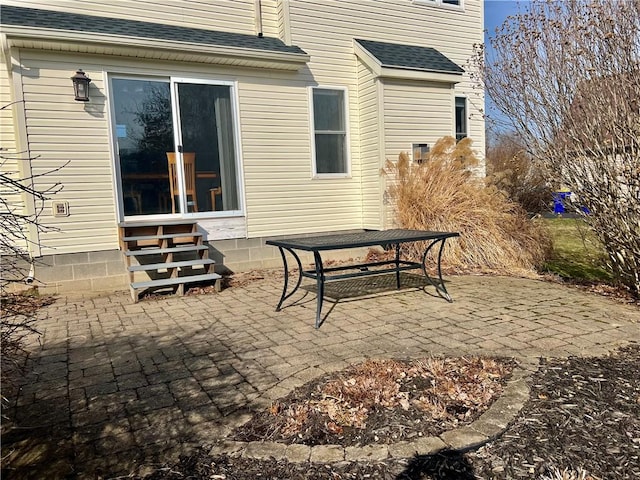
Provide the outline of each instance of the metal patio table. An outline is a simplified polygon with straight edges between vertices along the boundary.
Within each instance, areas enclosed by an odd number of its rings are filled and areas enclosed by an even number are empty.
[[[325,282],[336,280],[395,272],[396,280],[396,288],[400,289],[400,272],[408,270],[421,269],[429,283],[435,287],[438,294],[451,303],[452,299],[447,291],[441,274],[441,257],[447,238],[458,237],[460,233],[399,229],[378,231],[367,231],[352,233],[268,240],[266,244],[278,247],[283,260],[284,270],[284,284],[282,294],[275,311],[280,311],[284,301],[291,297],[299,289],[303,276],[317,281],[317,304],[315,329],[321,325],[321,313],[324,295]],[[385,248],[395,247],[395,260],[376,261],[325,268],[323,264],[321,253],[325,251],[366,247],[379,245]],[[400,260],[400,245],[419,241],[429,242],[424,251],[421,262]],[[291,292],[287,293],[289,282],[288,264],[285,251],[289,252],[298,264],[299,277],[295,286]],[[437,282],[427,273],[425,264],[427,256],[433,247],[439,244],[437,260],[437,273],[439,282]],[[304,270],[296,250],[313,252],[315,268],[311,270]],[[332,272],[344,272],[335,274]]]

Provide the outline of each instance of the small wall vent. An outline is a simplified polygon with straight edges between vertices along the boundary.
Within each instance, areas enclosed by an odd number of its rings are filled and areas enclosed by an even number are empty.
[[[69,203],[66,201],[52,201],[52,212],[54,217],[65,217],[69,216]]]
[[[412,145],[413,155],[413,161],[417,163],[421,163],[427,159],[430,149],[430,145],[425,143],[415,143]]]

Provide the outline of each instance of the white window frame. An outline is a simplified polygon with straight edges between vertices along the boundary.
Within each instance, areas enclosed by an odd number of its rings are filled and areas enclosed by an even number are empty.
[[[464,0],[460,0],[458,5],[449,4],[442,1],[444,0],[412,0],[416,4],[431,6],[448,9],[460,11],[464,11]]]
[[[219,80],[214,78],[173,76],[170,72],[141,74],[135,71],[106,70],[102,73],[107,80],[105,88],[108,105],[108,122],[110,133],[110,147],[112,170],[116,184],[113,191],[116,205],[117,215],[121,221],[134,219],[138,217],[148,220],[163,219],[172,216],[180,216],[180,218],[209,218],[214,219],[230,217],[246,217],[245,207],[246,205],[244,175],[244,164],[241,147],[242,143],[241,138],[239,111],[239,97],[238,80]],[[170,87],[171,93],[172,117],[174,124],[174,142],[177,146],[178,139],[177,132],[179,128],[179,122],[177,123],[176,101],[177,97],[175,83],[190,83],[229,86],[231,90],[233,125],[234,123],[234,146],[236,150],[236,161],[238,188],[238,198],[239,210],[234,210],[211,212],[185,212],[181,214],[156,214],[125,217],[120,190],[122,186],[120,167],[118,162],[114,104],[112,97],[111,85],[112,79],[123,79],[142,80],[166,82]]]
[[[239,112],[238,82],[234,80],[221,80],[198,77],[185,77],[171,76],[172,102],[172,110],[174,125],[174,141],[175,145],[179,144],[182,138],[181,123],[179,119],[178,93],[177,84],[180,83],[225,86],[230,88],[231,108],[232,119],[234,131],[234,141],[236,172],[238,203],[239,208],[236,210],[229,210],[210,212],[187,213],[185,203],[183,216],[188,216],[208,218],[219,218],[245,216],[244,172],[241,146]],[[186,198],[181,198],[181,201],[186,201]],[[183,173],[179,172],[180,177]]]
[[[312,178],[316,179],[321,178],[351,178],[351,161],[349,109],[349,95],[348,88],[343,86],[332,86],[318,85],[309,87],[310,136],[312,160]],[[315,139],[316,131],[315,126],[314,103],[314,89],[327,90],[338,90],[343,92],[344,116],[344,122],[345,128],[344,132],[345,138],[345,162],[346,171],[338,173],[318,173],[316,161],[316,143]],[[338,134],[343,132],[334,132]]]
[[[465,138],[469,137],[469,104],[467,96],[458,95],[454,95],[454,99],[453,130],[454,135],[453,135],[457,142]],[[465,137],[458,139],[457,120],[457,103],[458,99],[464,100],[464,119]]]

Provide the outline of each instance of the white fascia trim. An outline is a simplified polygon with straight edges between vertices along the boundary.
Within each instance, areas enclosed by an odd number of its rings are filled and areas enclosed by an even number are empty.
[[[355,55],[378,77],[385,78],[438,82],[455,84],[462,81],[462,73],[457,73],[433,71],[414,69],[407,67],[392,67],[384,65],[367,50],[363,47],[354,39],[353,42]]]
[[[0,33],[0,49],[2,50],[2,54],[4,58],[5,66],[10,80],[12,73],[11,55],[11,51],[9,43],[7,37],[4,33]]]
[[[48,42],[59,42],[71,44],[80,44],[85,47],[90,44],[135,48],[182,52],[186,55],[195,54],[277,63],[294,66],[298,69],[310,61],[310,56],[306,54],[283,52],[268,51],[237,47],[220,46],[197,43],[135,37],[106,34],[95,34],[88,32],[83,32],[30,27],[3,26],[3,31],[12,46],[21,47],[21,40]]]
[[[419,70],[407,68],[386,67],[382,67],[380,76],[384,78],[401,79],[425,81],[438,82],[453,84],[461,83],[462,79],[462,73],[457,74],[440,72]]]

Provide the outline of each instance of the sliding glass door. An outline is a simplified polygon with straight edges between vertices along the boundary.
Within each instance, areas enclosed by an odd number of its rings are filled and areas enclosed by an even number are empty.
[[[235,141],[231,94],[231,87],[222,85],[176,82],[178,123],[181,140],[177,150],[181,150],[185,176],[185,185],[194,187],[188,189],[187,201],[189,210],[210,211],[239,210],[237,165],[235,149]]]
[[[213,83],[163,79],[156,80],[113,77],[111,83],[117,158],[120,174],[120,200],[125,217],[164,214],[202,214],[240,210],[239,180],[234,121],[232,86]]]
[[[175,151],[170,86],[168,81],[157,80],[114,78],[111,84],[117,157],[120,173],[120,194],[124,216],[159,214],[171,212],[169,204],[170,188],[166,151]]]

